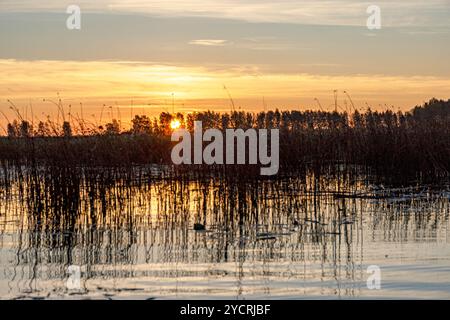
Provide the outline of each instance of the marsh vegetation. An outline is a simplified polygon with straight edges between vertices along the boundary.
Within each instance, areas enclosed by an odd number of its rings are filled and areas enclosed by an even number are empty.
[[[162,114],[158,120],[136,115],[131,129],[123,131],[112,122],[104,126],[87,128],[83,122],[70,122],[49,132],[40,130],[47,124],[35,125],[24,119],[7,127],[8,136],[0,138],[0,297],[16,298],[99,297],[103,298],[206,297],[355,297],[365,296],[398,297],[448,297],[450,290],[449,240],[449,213],[450,123],[449,102],[433,100],[428,104],[409,113],[377,112],[355,113],[278,111],[255,114],[240,112],[225,114],[206,112],[187,115]],[[170,124],[174,117],[189,130],[194,120],[202,120],[204,128],[280,128],[280,173],[274,177],[261,177],[255,166],[173,166],[170,162]],[[376,292],[366,289],[366,267],[372,264],[382,266],[385,291]],[[81,266],[82,287],[74,293],[65,286],[69,265]]]

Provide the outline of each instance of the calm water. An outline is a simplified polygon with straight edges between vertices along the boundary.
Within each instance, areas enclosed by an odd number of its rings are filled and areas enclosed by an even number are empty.
[[[418,187],[399,190],[388,190],[365,183],[348,184],[336,179],[323,180],[292,178],[237,183],[218,179],[205,179],[201,181],[185,181],[178,179],[153,179],[144,174],[137,179],[124,178],[118,173],[75,175],[54,172],[50,179],[46,173],[36,179],[11,175],[9,184],[4,183],[0,188],[0,298],[96,299],[203,298],[261,299],[274,298],[300,299],[305,298],[450,298],[449,192],[447,188]],[[381,271],[381,290],[368,290],[367,283],[369,265],[378,265]],[[80,269],[80,288],[67,288],[70,266]],[[204,225],[206,230],[193,230],[196,223]],[[356,192],[359,196],[341,197]]]

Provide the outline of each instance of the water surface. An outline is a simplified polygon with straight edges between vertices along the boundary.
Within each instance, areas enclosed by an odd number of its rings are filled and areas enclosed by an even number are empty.
[[[0,189],[0,298],[7,299],[131,299],[229,298],[233,299],[374,298],[450,298],[449,192],[443,187],[417,186],[390,190],[362,181],[344,182],[339,179],[305,179],[290,177],[268,180],[235,181],[215,178],[200,179],[154,178],[145,174],[136,178],[115,171],[108,173],[80,173],[67,180],[67,171],[35,179],[12,176],[9,184],[3,184]],[[373,291],[367,287],[367,267],[377,265],[381,271],[381,288]],[[80,288],[68,287],[70,266],[80,267]]]

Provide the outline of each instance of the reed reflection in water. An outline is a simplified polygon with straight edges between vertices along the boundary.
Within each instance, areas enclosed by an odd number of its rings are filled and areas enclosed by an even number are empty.
[[[50,168],[40,170],[26,168],[2,171],[0,223],[0,298],[143,298],[358,298],[371,297],[394,298],[450,298],[449,188],[418,187],[394,190],[376,187],[363,177],[316,177],[312,174],[268,179],[191,178],[157,173],[151,168],[118,169]],[[368,265],[379,265],[382,273],[381,290],[369,290],[366,286]],[[77,290],[69,290],[66,285],[69,266],[81,266],[81,287]]]

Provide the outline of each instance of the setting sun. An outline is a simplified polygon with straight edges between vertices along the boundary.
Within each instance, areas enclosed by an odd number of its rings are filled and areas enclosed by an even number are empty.
[[[171,129],[175,130],[179,128],[180,128],[181,124],[179,120],[177,119],[175,119],[171,121],[170,125]]]

